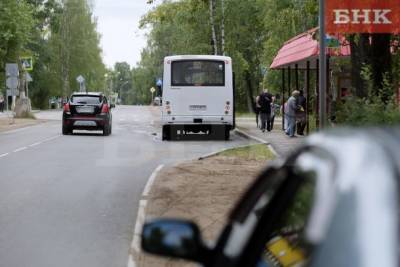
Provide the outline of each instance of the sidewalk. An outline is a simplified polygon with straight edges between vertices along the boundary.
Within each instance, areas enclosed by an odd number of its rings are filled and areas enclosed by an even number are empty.
[[[29,119],[21,118],[23,119],[17,118],[13,118],[12,112],[8,111],[3,113],[0,112],[0,133],[6,132],[14,130],[21,128],[32,126],[42,123],[46,122],[46,120],[42,119]]]
[[[292,152],[299,146],[301,145],[304,140],[304,136],[299,136],[296,138],[291,138],[286,135],[282,130],[282,126],[280,118],[275,120],[274,129],[270,132],[261,133],[261,130],[256,127],[256,123],[254,118],[250,118],[246,117],[240,118],[240,117],[236,119],[237,128],[248,135],[256,137],[268,143],[273,147],[280,157],[286,157]]]

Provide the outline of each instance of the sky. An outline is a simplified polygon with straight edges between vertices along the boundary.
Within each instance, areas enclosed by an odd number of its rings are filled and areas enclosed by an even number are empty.
[[[146,31],[139,29],[139,22],[142,16],[154,7],[154,5],[148,5],[146,0],[94,0],[94,14],[98,20],[98,31],[101,35],[101,46],[103,50],[103,62],[109,67],[113,67],[114,63],[126,61],[132,66],[135,66],[140,60],[140,55],[141,51],[146,45]]]

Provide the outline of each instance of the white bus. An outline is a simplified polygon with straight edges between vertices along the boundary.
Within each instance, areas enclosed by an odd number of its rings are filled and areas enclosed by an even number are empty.
[[[234,108],[234,81],[232,69],[232,58],[223,56],[197,55],[186,55],[184,56],[172,56],[164,58],[164,77],[162,99],[162,139],[167,140],[181,136],[181,135],[202,133],[229,140],[230,131],[235,127]]]

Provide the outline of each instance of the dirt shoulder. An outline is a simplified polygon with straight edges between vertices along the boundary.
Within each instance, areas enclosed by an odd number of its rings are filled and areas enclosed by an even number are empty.
[[[42,123],[46,122],[46,120],[34,119],[22,119],[4,118],[0,118],[0,132],[4,132],[13,130],[30,126],[33,126]]]
[[[202,232],[204,240],[215,241],[223,227],[230,212],[240,197],[261,171],[266,167],[267,161],[259,156],[258,148],[247,154],[240,149],[202,160],[186,162],[173,167],[167,168],[162,171],[157,178],[150,192],[146,213],[146,219],[161,217],[174,217],[187,219],[195,221],[199,226]],[[171,260],[167,260],[142,254],[138,258],[138,266],[195,266],[187,263],[181,263]]]

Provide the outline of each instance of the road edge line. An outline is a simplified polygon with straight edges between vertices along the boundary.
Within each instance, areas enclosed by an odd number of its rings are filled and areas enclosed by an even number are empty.
[[[262,139],[247,133],[244,131],[237,128],[236,127],[235,131],[237,134],[245,138],[252,139],[260,143],[265,144],[266,144],[269,149],[276,157],[280,157],[280,156],[275,149],[271,144],[271,143],[266,141]]]
[[[135,253],[140,253],[141,234],[145,220],[145,211],[147,204],[147,199],[145,199],[148,195],[151,189],[158,174],[164,166],[164,164],[160,164],[152,173],[149,178],[142,193],[137,214],[133,232],[133,236],[130,249],[127,267],[137,267],[133,254],[133,250]]]
[[[155,180],[155,179],[160,171],[161,171],[164,166],[165,165],[161,164],[155,169],[149,178],[142,193],[142,197],[147,197]]]

